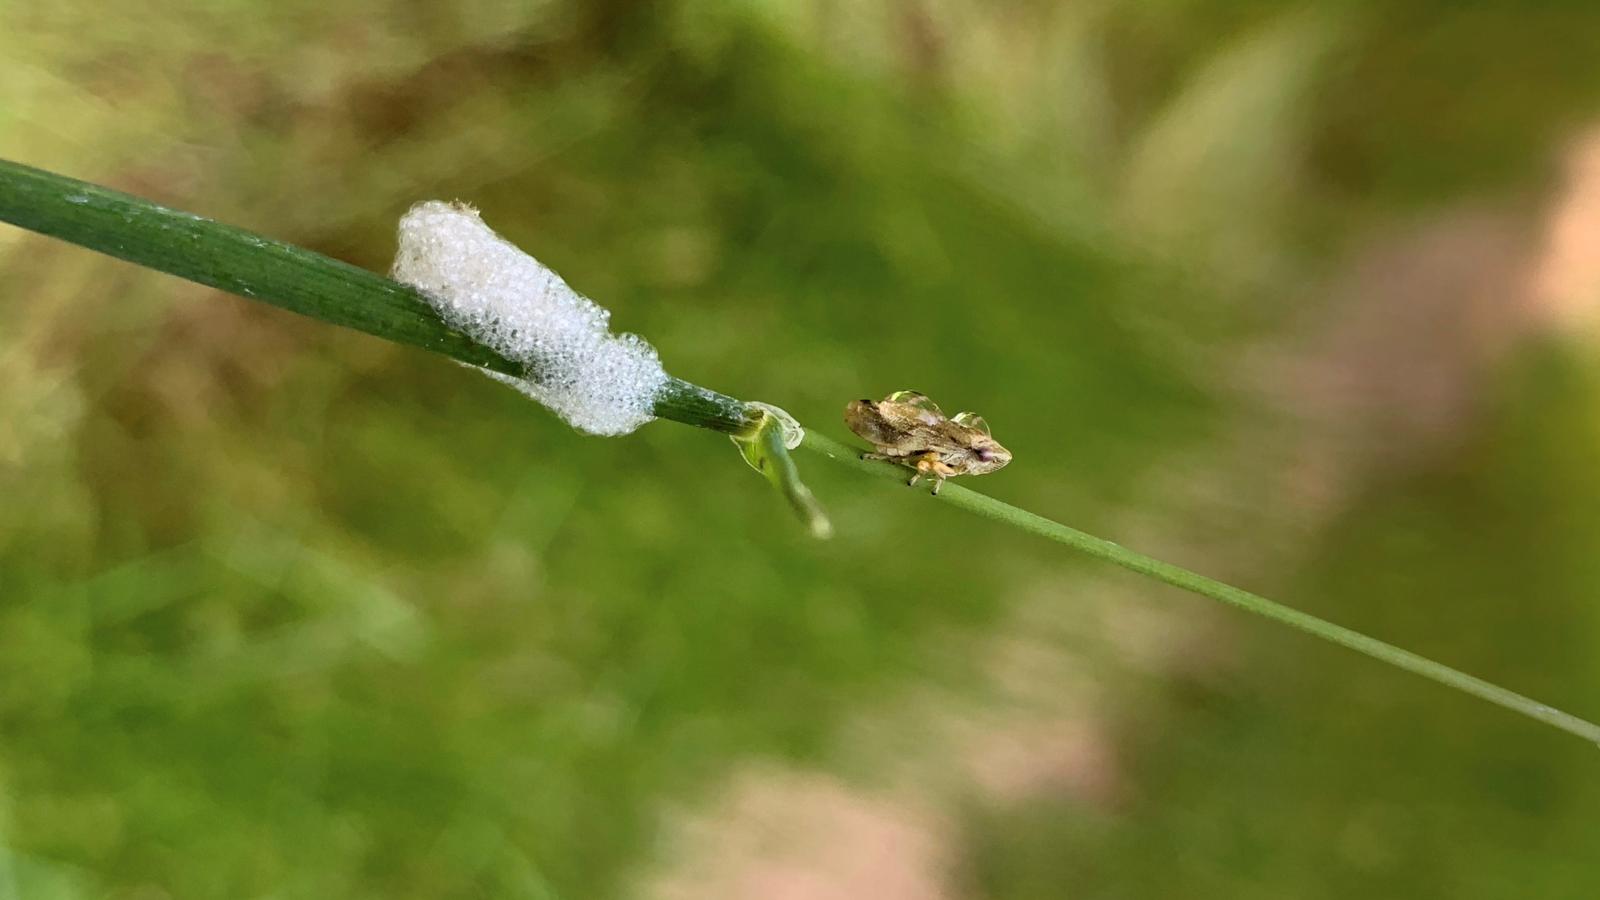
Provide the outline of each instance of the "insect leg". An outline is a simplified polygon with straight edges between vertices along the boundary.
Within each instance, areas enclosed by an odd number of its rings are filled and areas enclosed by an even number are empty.
[[[942,480],[946,473],[935,452],[931,451],[926,451],[916,456],[915,473],[908,483],[908,486],[915,486],[922,477],[929,476],[935,480],[935,490],[937,490],[937,482]]]

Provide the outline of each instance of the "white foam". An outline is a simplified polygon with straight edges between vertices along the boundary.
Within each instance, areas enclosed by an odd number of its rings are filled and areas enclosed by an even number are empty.
[[[421,291],[447,323],[500,354],[527,366],[526,379],[486,373],[530,395],[581,431],[603,435],[626,434],[652,419],[653,401],[668,379],[651,344],[632,334],[614,335],[608,330],[610,312],[572,290],[558,275],[489,229],[471,206],[427,200],[412,207],[400,220],[398,246],[392,277]]]

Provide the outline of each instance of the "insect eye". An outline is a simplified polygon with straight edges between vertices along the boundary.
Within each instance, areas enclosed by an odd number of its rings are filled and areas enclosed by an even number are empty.
[[[994,455],[992,451],[986,448],[979,448],[976,452],[977,457],[984,462],[992,461]]]

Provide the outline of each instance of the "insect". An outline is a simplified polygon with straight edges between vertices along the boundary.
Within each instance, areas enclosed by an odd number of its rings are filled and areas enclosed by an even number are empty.
[[[932,494],[937,495],[945,479],[952,476],[986,474],[1002,468],[1011,461],[1012,454],[991,437],[986,421],[974,413],[964,412],[947,418],[929,398],[917,391],[896,391],[881,401],[857,400],[847,405],[844,415],[845,423],[856,434],[872,444],[877,452],[862,454],[863,459],[890,460],[914,469],[909,485],[915,486],[925,475],[933,480]]]

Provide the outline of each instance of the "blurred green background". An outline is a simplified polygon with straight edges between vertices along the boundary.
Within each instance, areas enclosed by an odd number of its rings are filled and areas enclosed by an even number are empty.
[[[1583,897],[1600,888],[1600,754],[1498,709],[801,456],[839,537],[813,543],[722,437],[664,422],[622,439],[583,438],[519,396],[443,359],[326,326],[0,227],[0,898],[534,897],[538,898]],[[805,0],[119,4],[9,2],[0,31],[0,156],[123,189],[384,270],[399,213],[421,198],[460,199],[656,345],[673,375],[777,405],[836,438],[845,401],[910,387],[985,415],[1017,461],[971,486],[1393,641],[1590,718],[1600,714],[1600,373],[1591,314],[1600,304],[1600,6],[1587,3]]]

